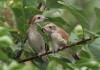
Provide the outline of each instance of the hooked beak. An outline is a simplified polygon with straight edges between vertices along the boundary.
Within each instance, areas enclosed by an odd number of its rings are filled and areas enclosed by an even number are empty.
[[[47,29],[43,28],[41,29],[44,34],[46,31],[46,30]]]

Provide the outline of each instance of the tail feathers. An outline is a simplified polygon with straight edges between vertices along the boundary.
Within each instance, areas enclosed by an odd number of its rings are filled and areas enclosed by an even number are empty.
[[[72,53],[73,58],[76,60],[80,60],[79,56],[75,53]]]

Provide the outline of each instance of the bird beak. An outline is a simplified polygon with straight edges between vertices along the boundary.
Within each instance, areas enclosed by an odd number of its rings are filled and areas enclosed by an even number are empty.
[[[45,20],[48,20],[48,18],[45,18]]]
[[[45,28],[44,28],[41,29],[44,34],[46,30]]]

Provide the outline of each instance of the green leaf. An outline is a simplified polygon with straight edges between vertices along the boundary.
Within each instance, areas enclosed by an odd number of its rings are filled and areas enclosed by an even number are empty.
[[[82,49],[79,55],[81,58],[90,58],[90,56],[88,52],[83,50]]]
[[[15,56],[15,52],[11,49],[13,48],[7,47],[5,48],[3,48],[4,53],[11,59],[13,59]]]
[[[37,8],[38,4],[39,4],[38,1],[39,0],[23,0],[23,4],[24,8],[26,6],[34,6],[32,7]]]
[[[84,58],[81,60],[76,62],[77,65],[80,66],[89,64],[89,62],[90,60],[86,58]]]
[[[16,41],[14,40],[18,39],[18,41],[22,42],[22,39],[27,36],[18,34],[18,32],[16,31],[10,31],[11,36],[13,37],[13,41]]]
[[[89,31],[85,29],[84,31],[88,34],[92,36],[93,38],[93,36],[96,37],[100,37],[100,35],[95,33],[91,31]]]
[[[51,23],[52,22],[61,27],[63,27],[63,25],[71,27],[70,26],[70,25],[61,18],[59,17],[48,17],[48,19]]]
[[[28,63],[23,66],[23,68],[20,67],[20,65],[19,66],[21,70],[41,70],[41,69],[44,69],[42,68],[40,69],[37,67],[35,65]],[[13,69],[12,70],[13,70]],[[18,70],[18,69],[17,70]],[[45,69],[44,70],[45,70]]]
[[[14,61],[13,61],[9,64],[8,69],[11,70],[38,70],[38,69],[35,65],[28,63],[24,64],[20,64]]]
[[[59,56],[61,57],[56,56],[52,57],[53,56],[49,56],[49,60],[50,58],[52,63],[52,61],[55,61],[56,65],[59,64],[61,64],[63,68],[64,69],[68,69],[73,70],[73,65],[70,65],[70,61],[66,58]],[[57,67],[58,66],[54,67],[57,68]],[[52,68],[52,67],[51,66],[51,68]]]
[[[97,18],[92,28],[91,27],[91,31],[98,32],[100,32],[100,18]]]
[[[94,9],[96,14],[97,18],[100,18],[100,8],[95,7]]]
[[[100,53],[99,55],[100,49],[100,38],[97,38],[95,41],[88,45],[90,47],[88,47],[92,54],[98,59],[100,59]]]
[[[22,34],[24,35],[24,33],[25,35],[29,26],[27,23],[27,19],[25,17],[24,11],[22,9],[24,8],[12,8],[12,9],[14,12],[15,16],[18,29],[21,33]]]
[[[16,39],[18,36],[19,35],[17,31],[10,31],[11,36]]]
[[[29,51],[28,50],[24,50],[24,55],[27,56],[25,57],[36,56],[36,53],[33,52],[33,50]]]
[[[82,50],[82,46],[78,45],[80,46],[76,45],[78,46],[73,46],[69,48],[74,52],[79,52],[77,51]]]
[[[29,19],[33,17],[33,16],[38,14],[42,14],[43,13],[39,10],[31,6],[28,6],[24,8],[25,16],[28,20]]]
[[[48,70],[56,70],[56,65],[58,64],[54,61],[52,61],[49,63]]]
[[[48,35],[42,32],[42,26],[38,24],[37,25],[37,30],[43,37],[45,43],[48,44],[49,44],[50,39],[49,39]]]
[[[0,70],[3,70],[3,64],[0,64]]]
[[[77,34],[79,38],[82,38],[83,36],[83,31],[81,25],[77,25],[74,29],[75,34]]]
[[[9,36],[5,35],[5,36],[0,37],[0,47],[7,47],[9,45],[13,44],[13,42],[11,38]]]
[[[61,0],[46,0],[46,4],[47,8],[60,8],[62,5],[57,2],[59,1],[63,1]]]
[[[76,64],[81,70],[84,66],[85,67],[88,69],[86,70],[91,69],[96,70],[94,69],[99,70],[100,68],[98,64],[100,64],[96,61],[91,59],[83,59],[77,62],[76,63]]]
[[[0,26],[0,36],[7,35],[8,33],[8,28],[3,26]]]
[[[0,48],[0,60],[8,61],[9,58],[8,57]]]
[[[74,33],[71,33],[70,37],[68,41],[71,43],[75,43],[79,41],[79,40],[78,36]]]
[[[18,62],[12,61],[9,66],[8,69],[11,70],[17,70],[22,68],[23,66],[23,65],[16,63]]]
[[[47,10],[42,14],[48,17],[50,17],[50,15],[56,12],[59,12],[60,13],[59,9],[50,9],[52,10]],[[58,16],[58,15],[57,14],[57,16]]]
[[[28,25],[26,20],[25,17],[21,17],[21,16],[18,18],[17,19],[18,28],[21,32],[21,34],[26,34],[28,29],[29,25]]]
[[[87,17],[85,15],[84,17],[83,10],[78,10],[80,9],[74,8],[74,7],[70,5],[65,2],[63,2],[59,1],[60,4],[64,5],[64,7],[70,11],[80,22],[81,26],[86,29],[90,29],[87,19]]]
[[[0,26],[0,47],[7,47],[9,45],[13,44],[13,42],[10,36],[9,35],[9,31],[8,33],[9,29],[5,26]]]
[[[1,1],[5,1],[6,2],[8,0],[0,0]]]
[[[94,9],[96,16],[97,17],[95,22],[91,30],[91,31],[100,32],[100,8],[95,7]]]
[[[5,18],[1,16],[0,17],[0,21],[4,21],[2,22],[6,21],[4,20]]]

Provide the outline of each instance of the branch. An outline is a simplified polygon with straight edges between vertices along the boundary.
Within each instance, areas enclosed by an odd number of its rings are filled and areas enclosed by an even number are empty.
[[[46,6],[42,9],[42,13],[47,9]]]
[[[37,8],[38,9],[40,9],[42,5],[42,4],[41,0]]]
[[[78,45],[83,43],[87,43],[85,42],[96,39],[98,37],[93,37],[95,38],[91,38],[85,39],[80,41],[70,45],[57,50],[56,53],[63,50],[73,46]],[[44,53],[40,55],[35,56],[27,58],[27,59],[20,60],[19,63],[20,63],[32,60],[46,55],[54,53],[54,51],[50,51],[45,53]]]

